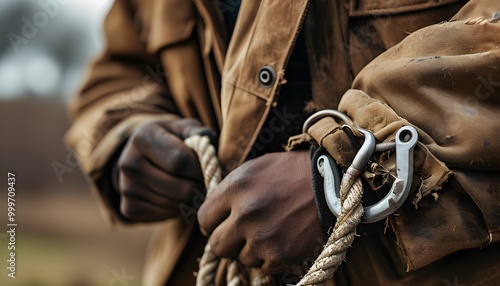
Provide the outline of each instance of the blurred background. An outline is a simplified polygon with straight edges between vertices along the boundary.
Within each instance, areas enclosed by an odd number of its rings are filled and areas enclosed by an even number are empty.
[[[112,0],[1,0],[0,5],[0,126],[0,222],[0,285],[31,286],[140,285],[143,260],[150,231],[147,227],[113,230],[106,226],[88,189],[85,180],[62,141],[69,124],[66,112],[66,105],[83,80],[86,64],[103,49],[102,22],[111,5]],[[7,171],[16,174],[16,220],[18,224],[16,236],[16,279],[8,278],[6,266],[8,257],[6,229],[7,219]],[[56,172],[54,168],[66,166],[64,173]],[[130,280],[119,280],[124,272]]]

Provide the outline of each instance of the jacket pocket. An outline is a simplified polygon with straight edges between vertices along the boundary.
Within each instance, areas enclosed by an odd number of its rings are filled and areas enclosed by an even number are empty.
[[[366,65],[376,57],[401,41],[410,34],[422,28],[442,22],[451,19],[467,1],[465,0],[377,0],[350,0],[349,13],[350,18],[349,27],[349,42],[348,49],[351,59],[352,70],[355,76]]]
[[[462,0],[380,0],[376,1],[372,0],[351,0],[349,4],[349,14],[351,17],[355,17],[372,15],[397,14],[416,11],[428,9],[442,6],[459,2],[465,2]]]

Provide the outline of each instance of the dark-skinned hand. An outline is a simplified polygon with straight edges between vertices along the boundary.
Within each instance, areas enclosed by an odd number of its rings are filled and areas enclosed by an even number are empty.
[[[215,254],[222,257],[237,258],[243,265],[253,267],[261,267],[264,271],[275,273],[283,270],[291,264],[301,263],[303,259],[310,258],[318,247],[318,238],[324,239],[313,196],[311,178],[311,171],[309,153],[304,151],[298,152],[284,152],[267,154],[245,163],[230,173],[208,196],[198,212],[198,219],[202,233],[211,234],[209,242]]]
[[[203,178],[198,159],[191,149],[184,144],[183,140],[197,130],[203,130],[200,123],[193,119],[178,119],[176,120],[162,120],[149,122],[139,127],[129,138],[118,160],[118,191],[120,195],[120,211],[125,218],[133,222],[151,222],[163,220],[180,215],[179,204],[191,202],[195,189],[203,190]]]

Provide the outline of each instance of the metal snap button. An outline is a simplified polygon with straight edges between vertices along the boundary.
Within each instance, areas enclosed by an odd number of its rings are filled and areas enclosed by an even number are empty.
[[[276,78],[276,73],[274,69],[270,66],[266,65],[259,70],[258,77],[259,84],[265,88],[269,88],[273,85]]]

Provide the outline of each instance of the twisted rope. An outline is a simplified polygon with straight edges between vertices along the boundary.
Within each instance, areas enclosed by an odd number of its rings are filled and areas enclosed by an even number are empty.
[[[184,141],[187,146],[194,150],[198,157],[204,177],[204,181],[207,191],[207,197],[213,188],[219,184],[222,179],[222,172],[216,155],[215,148],[211,143],[207,136],[193,135],[188,138]],[[210,244],[207,243],[200,261],[196,284],[198,286],[206,286],[215,285],[215,280],[216,272],[221,259],[212,252]],[[234,260],[229,263],[226,277],[227,285],[230,286],[250,285],[248,271],[250,269],[245,269],[238,261]],[[256,274],[252,276],[251,286],[270,286],[274,285],[273,278],[256,269]]]
[[[296,286],[315,285],[324,285],[326,281],[332,277],[345,258],[347,250],[352,244],[356,235],[355,231],[360,222],[364,211],[361,203],[363,191],[363,186],[358,174],[353,175],[348,169],[342,180],[340,188],[341,211],[333,230],[323,250],[306,274]]]

